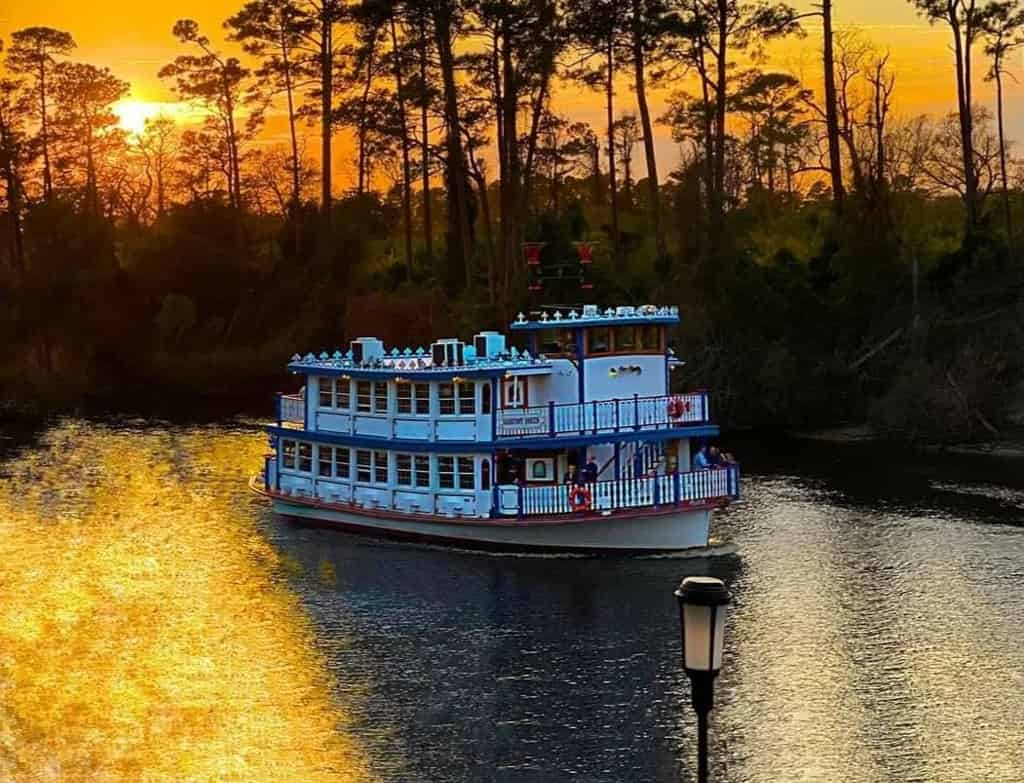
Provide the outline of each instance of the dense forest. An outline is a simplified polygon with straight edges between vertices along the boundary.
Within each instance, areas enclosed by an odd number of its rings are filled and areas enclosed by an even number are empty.
[[[764,0],[253,0],[225,21],[217,43],[191,19],[173,25],[181,53],[158,73],[198,120],[155,116],[137,133],[123,128],[114,109],[130,86],[107,68],[77,61],[73,32],[34,26],[3,35],[0,65],[0,395],[9,409],[51,409],[98,400],[259,396],[287,382],[280,373],[292,352],[330,350],[363,333],[379,334],[389,344],[420,346],[439,336],[497,327],[542,302],[677,303],[685,315],[674,346],[687,363],[678,383],[713,389],[717,417],[726,424],[800,428],[868,422],[881,434],[910,439],[992,437],[1009,424],[1024,366],[1023,170],[1003,132],[1003,87],[1024,37],[1024,10],[1018,0],[912,0],[922,16],[949,35],[949,116],[908,116],[900,112],[900,80],[886,52],[859,30],[832,28],[832,0],[805,12]],[[530,293],[522,246],[543,241],[546,266],[572,259],[574,240],[594,243],[593,292],[570,280]],[[774,41],[811,34],[820,44],[814,72],[797,74],[769,67]],[[559,111],[560,99],[576,90],[600,103],[603,121],[593,127]],[[669,132],[681,152],[672,170],[658,156],[655,134]],[[354,183],[343,192],[333,180],[341,154],[353,157]],[[652,113],[649,94],[670,90],[667,112]],[[981,80],[993,82],[995,99],[985,106],[975,96]]]

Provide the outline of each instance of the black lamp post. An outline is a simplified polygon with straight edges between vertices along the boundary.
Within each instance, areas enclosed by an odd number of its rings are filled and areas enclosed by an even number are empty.
[[[692,703],[698,717],[698,783],[708,783],[708,717],[713,705],[713,693],[714,681],[720,671],[726,616],[726,608],[731,599],[723,581],[710,577],[686,577],[675,592],[679,604],[682,636],[683,666],[691,682]]]

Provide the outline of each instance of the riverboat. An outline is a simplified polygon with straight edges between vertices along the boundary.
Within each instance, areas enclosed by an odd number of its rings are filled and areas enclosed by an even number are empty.
[[[276,423],[267,428],[271,450],[252,488],[272,499],[273,510],[287,517],[385,537],[490,549],[568,551],[655,552],[707,547],[712,512],[740,497],[739,465],[691,471],[691,453],[699,443],[719,434],[711,420],[709,392],[671,393],[671,374],[681,363],[666,343],[666,330],[679,322],[679,308],[653,306],[601,308],[590,305],[564,311],[547,309],[517,317],[509,329],[519,348],[497,331],[480,332],[469,343],[453,338],[436,340],[429,348],[386,349],[379,338],[355,338],[346,352],[294,355],[287,368],[304,379],[300,393],[278,395]]]

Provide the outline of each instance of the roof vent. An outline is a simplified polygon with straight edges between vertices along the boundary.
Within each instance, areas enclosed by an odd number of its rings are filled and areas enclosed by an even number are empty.
[[[380,339],[372,337],[361,337],[351,341],[351,350],[353,362],[359,365],[375,360],[383,358],[385,354],[383,342]]]
[[[493,359],[505,351],[505,335],[494,331],[481,332],[474,336],[474,346],[476,354],[479,359]]]
[[[449,338],[435,341],[431,347],[432,362],[434,367],[444,366],[451,367],[463,366],[464,362],[464,343],[454,338]]]

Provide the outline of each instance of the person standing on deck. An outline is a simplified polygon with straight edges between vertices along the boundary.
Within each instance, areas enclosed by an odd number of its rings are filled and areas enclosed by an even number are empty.
[[[593,455],[592,454],[588,456],[588,460],[582,471],[583,483],[596,483],[598,479],[598,475],[599,469],[597,464]]]
[[[701,445],[693,459],[693,470],[695,471],[708,469],[710,465],[708,458],[706,445]]]

